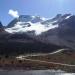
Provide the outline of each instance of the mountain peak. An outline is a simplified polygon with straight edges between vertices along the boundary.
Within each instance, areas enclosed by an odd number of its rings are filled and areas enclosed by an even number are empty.
[[[32,31],[30,32],[34,31],[36,35],[42,34],[40,33],[50,30],[48,29],[52,29],[58,27],[58,25],[52,25],[51,23],[47,26],[41,23],[46,20],[45,18],[38,16],[24,15],[20,15],[18,19],[13,20],[13,21],[8,25],[12,27],[5,29],[7,32],[12,33],[20,32],[19,33],[23,32],[21,33],[25,32]]]
[[[31,16],[31,15],[20,15],[18,19],[15,19],[8,25],[10,27],[5,29],[6,31],[10,33],[15,33],[18,32],[18,33],[28,32],[28,31],[31,31],[31,32],[34,31],[37,36],[37,34],[41,34],[42,32],[47,32],[49,30],[57,28],[62,27],[63,24],[65,25],[66,28],[67,25],[64,24],[65,23],[68,22],[68,21],[65,20],[69,20],[71,18],[72,15],[71,14],[64,14],[63,16],[62,14],[58,14],[54,18],[46,20],[46,19],[43,19],[43,17],[40,17],[40,16]],[[65,22],[66,21],[66,22]],[[64,22],[64,23],[63,22]]]
[[[25,15],[20,15],[19,17],[19,21],[26,22],[30,22],[34,23],[44,21],[45,19],[45,18],[38,16]]]
[[[3,26],[1,22],[0,23],[0,28],[3,28]]]

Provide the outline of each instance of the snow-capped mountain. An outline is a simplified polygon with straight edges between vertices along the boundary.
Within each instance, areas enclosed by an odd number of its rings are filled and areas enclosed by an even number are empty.
[[[43,32],[45,32],[51,29],[54,29],[59,27],[59,23],[60,23],[64,20],[68,19],[71,15],[72,14],[67,14],[63,15],[59,14],[57,16],[52,19],[48,19],[43,17],[36,16],[26,15],[22,15],[18,17],[20,18],[14,19],[12,22],[11,21],[7,27],[9,27],[5,29],[7,32],[12,33],[20,32],[21,33],[23,32],[34,31],[36,36],[37,35],[38,35],[42,33]]]
[[[75,22],[75,16],[70,14],[66,14],[62,15],[63,14],[59,14],[54,17],[55,18],[49,19],[37,16],[26,15],[22,15],[18,17],[20,18],[15,19],[10,23],[9,24],[5,30],[6,31],[11,34],[16,34],[16,33],[20,34],[25,33],[32,38],[33,38],[42,42],[45,43],[51,44],[51,43],[59,46],[68,47],[74,49],[75,49],[74,46],[75,48],[75,38],[74,40],[75,36],[75,24],[74,26]]]
[[[11,22],[8,27],[10,27],[10,28],[5,29],[6,31],[10,33],[16,33],[16,32],[19,32],[22,33],[22,32],[34,31],[36,35],[42,34],[41,33],[49,30],[58,27],[58,25],[52,25],[52,23],[49,24],[49,25],[45,25],[43,23],[46,20],[46,18],[40,17],[39,16],[30,16],[30,15],[26,15],[24,16],[24,15],[22,15],[17,19],[17,21],[15,21],[15,23],[13,24],[12,22],[14,21]],[[11,27],[11,25],[13,24],[13,26]],[[11,23],[12,23],[12,24]]]
[[[61,48],[69,48],[74,50],[75,48],[75,15],[67,14],[61,15],[63,14],[59,14],[57,15],[53,18],[52,19],[50,18],[39,17],[39,16],[23,15],[19,16],[19,18],[16,18],[7,25],[7,27],[3,28],[3,32],[0,33],[0,53],[2,54],[3,52],[8,54],[9,52],[12,53],[16,51],[17,52],[23,53],[26,52],[51,52]],[[11,50],[13,51],[10,51]]]

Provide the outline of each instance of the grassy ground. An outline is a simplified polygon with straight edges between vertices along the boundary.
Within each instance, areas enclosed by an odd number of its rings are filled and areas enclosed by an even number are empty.
[[[74,67],[70,66],[64,66],[57,64],[59,65],[51,63],[46,63],[48,62],[52,62],[66,64],[75,65],[75,56],[75,52],[63,52],[65,51],[58,53],[54,54],[50,55],[52,54],[45,55],[41,56],[43,55],[35,56],[28,56],[23,58],[25,59],[20,60],[22,59],[16,59],[16,56],[8,56],[10,57],[6,56],[0,56],[0,68],[2,69],[9,70],[14,69],[12,70],[17,69],[31,70],[34,69],[32,70],[36,69],[35,70],[39,69],[37,70],[42,69],[42,70],[45,69],[55,69],[55,70],[59,69],[69,72],[75,72],[75,66]],[[47,62],[40,62],[35,60],[45,61]],[[31,60],[28,60],[29,59]],[[33,60],[35,61],[32,61]]]
[[[29,59],[42,60],[48,61],[51,62],[55,62],[59,63],[68,64],[75,65],[75,53],[70,54],[72,53],[67,53],[67,54],[62,52],[60,53],[58,53],[50,55],[40,56],[42,55],[38,56],[30,56],[25,58]]]

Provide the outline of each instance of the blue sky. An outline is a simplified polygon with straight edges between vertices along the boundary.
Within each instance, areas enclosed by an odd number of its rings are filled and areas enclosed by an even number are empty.
[[[21,14],[24,15],[37,15],[45,17],[49,17],[47,18],[52,17],[59,13],[63,14],[68,13],[70,13],[75,14],[75,0],[0,0],[0,22],[1,20],[3,24],[6,25],[14,18],[10,15],[8,13],[10,9],[15,10],[17,10],[20,16]]]

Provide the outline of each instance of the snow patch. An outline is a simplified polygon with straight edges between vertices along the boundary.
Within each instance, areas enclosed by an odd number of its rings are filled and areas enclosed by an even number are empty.
[[[4,30],[10,33],[22,32],[35,31],[35,34],[38,35],[39,35],[43,32],[45,32],[51,29],[57,28],[58,26],[59,25],[55,25],[49,24],[47,28],[47,26],[40,23],[41,22],[36,23],[26,22],[28,23],[32,26],[28,26],[22,22],[17,22],[14,27],[8,28]]]
[[[68,16],[64,19],[67,19],[71,17],[71,14],[70,16]]]

